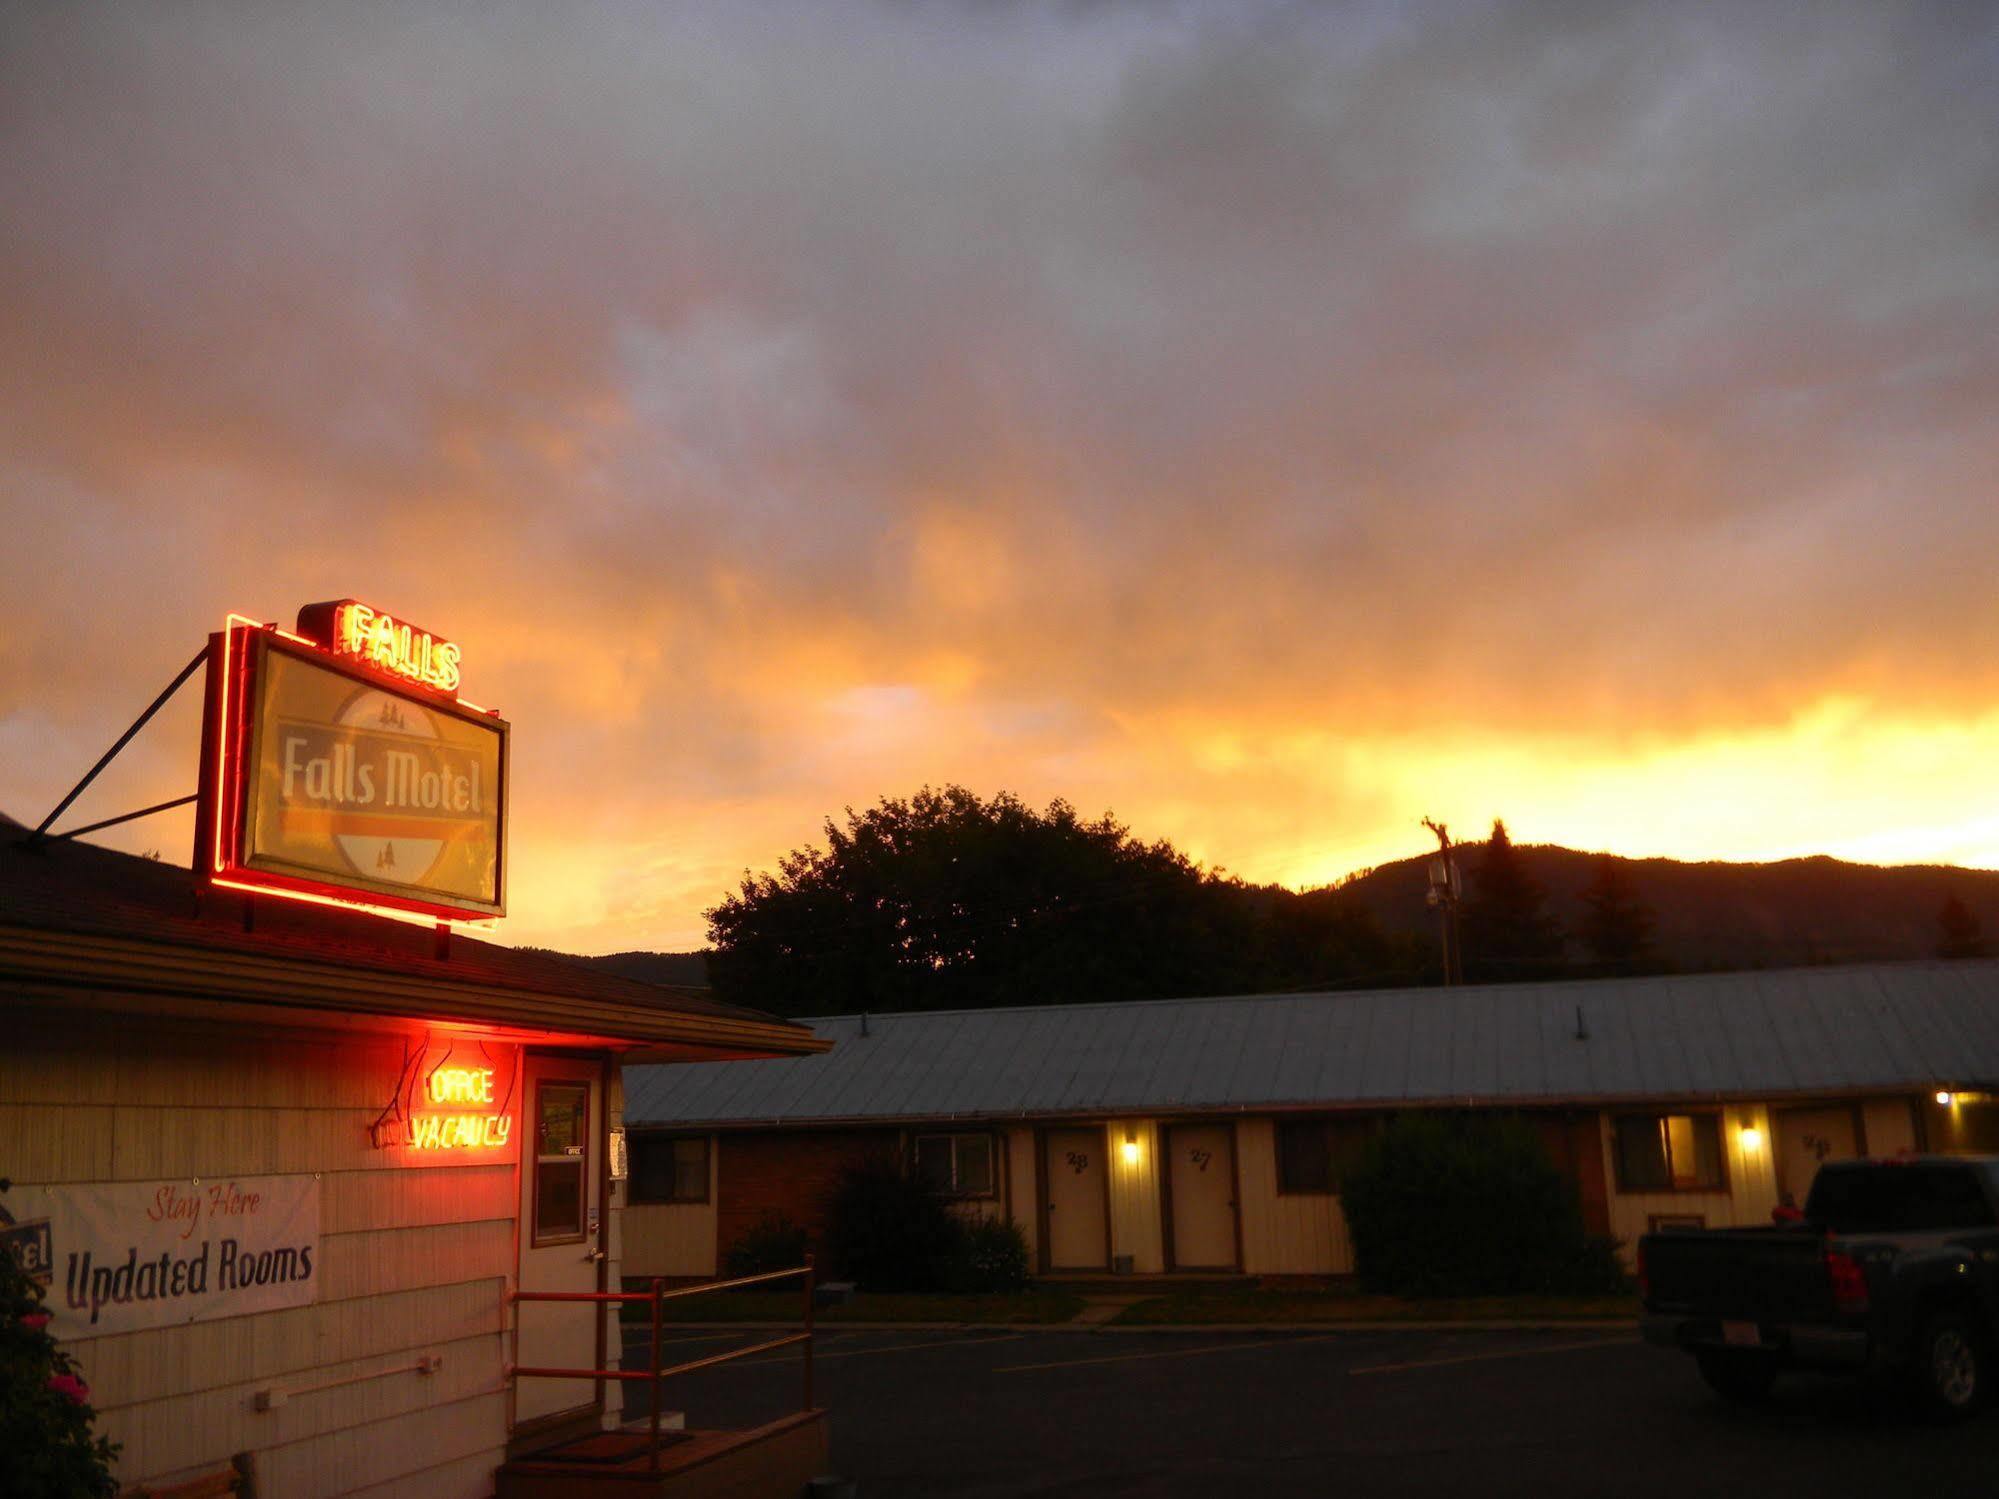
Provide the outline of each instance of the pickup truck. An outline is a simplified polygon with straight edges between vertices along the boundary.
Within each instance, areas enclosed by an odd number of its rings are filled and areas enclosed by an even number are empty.
[[[1731,1401],[1758,1401],[1785,1370],[1829,1371],[1902,1377],[1934,1414],[1950,1419],[1971,1414],[1999,1381],[1999,1157],[1913,1156],[1825,1163],[1814,1179],[1801,1219],[1769,1228],[1665,1230],[1644,1235],[1637,1249],[1643,1335],[1648,1342],[1691,1352],[1709,1386]]]

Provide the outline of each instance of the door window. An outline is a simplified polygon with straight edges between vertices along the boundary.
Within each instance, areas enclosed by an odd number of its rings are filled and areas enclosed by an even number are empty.
[[[533,1242],[536,1246],[584,1240],[589,1156],[588,1084],[548,1081],[537,1084],[534,1180]]]

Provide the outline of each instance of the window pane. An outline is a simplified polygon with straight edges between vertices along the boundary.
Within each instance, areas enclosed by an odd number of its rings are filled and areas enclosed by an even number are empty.
[[[536,1167],[536,1183],[534,1237],[539,1240],[582,1236],[584,1231],[583,1216],[584,1162],[579,1158],[539,1162]]]
[[[940,1191],[949,1192],[952,1188],[951,1138],[947,1136],[921,1136],[916,1141],[916,1167],[919,1178]]]
[[[1615,1121],[1619,1186],[1627,1192],[1669,1190],[1672,1184],[1666,1152],[1664,1122],[1658,1116],[1623,1116]]]
[[[1694,1185],[1703,1188],[1719,1190],[1724,1182],[1722,1159],[1720,1120],[1711,1114],[1693,1118],[1695,1152],[1693,1168]]]
[[[1664,1122],[1668,1156],[1674,1186],[1680,1188],[1692,1187],[1698,1184],[1694,1130],[1694,1120],[1688,1116],[1667,1116]]]
[[[705,1201],[708,1195],[708,1141],[701,1137],[684,1137],[673,1141],[674,1176],[672,1194],[677,1201]]]
[[[1278,1130],[1280,1191],[1290,1193],[1320,1193],[1332,1191],[1332,1182],[1326,1126],[1320,1120],[1279,1121]]]
[[[544,1084],[538,1088],[538,1116],[537,1153],[542,1156],[583,1155],[587,1133],[588,1088],[584,1085]]]
[[[990,1195],[993,1190],[993,1161],[991,1136],[981,1134],[957,1136],[956,1163],[956,1191],[970,1195]]]
[[[631,1199],[635,1202],[656,1202],[668,1200],[673,1190],[675,1163],[675,1142],[653,1137],[632,1137],[630,1144]]]

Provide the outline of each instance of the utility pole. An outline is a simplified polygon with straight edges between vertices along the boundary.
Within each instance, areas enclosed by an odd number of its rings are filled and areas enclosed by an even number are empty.
[[[1427,903],[1439,912],[1445,986],[1457,985],[1463,982],[1462,950],[1458,914],[1462,891],[1461,879],[1447,826],[1426,817],[1421,821],[1439,840],[1439,856],[1430,862]]]

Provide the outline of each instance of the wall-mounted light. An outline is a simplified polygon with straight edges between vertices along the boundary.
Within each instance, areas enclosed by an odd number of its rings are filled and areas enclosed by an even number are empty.
[[[1935,1099],[1938,1104],[1945,1107],[1950,1107],[1956,1101],[1955,1096],[1951,1091],[1939,1090],[1935,1095]]]
[[[1762,1132],[1756,1125],[1746,1124],[1739,1128],[1739,1142],[1744,1152],[1754,1152],[1760,1149],[1762,1144]]]
[[[1140,1156],[1140,1149],[1135,1130],[1128,1128],[1125,1132],[1122,1148],[1123,1161],[1128,1165],[1134,1166],[1138,1163]]]

